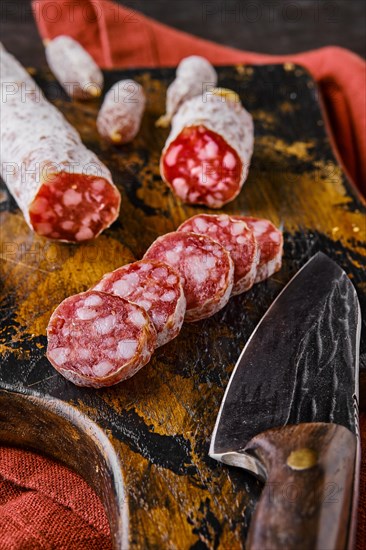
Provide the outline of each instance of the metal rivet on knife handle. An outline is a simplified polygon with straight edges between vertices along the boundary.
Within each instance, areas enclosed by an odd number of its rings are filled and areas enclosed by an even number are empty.
[[[291,469],[300,471],[303,470],[307,470],[313,467],[317,464],[318,460],[318,456],[316,452],[311,449],[307,448],[303,448],[291,452],[287,459],[287,464]]]

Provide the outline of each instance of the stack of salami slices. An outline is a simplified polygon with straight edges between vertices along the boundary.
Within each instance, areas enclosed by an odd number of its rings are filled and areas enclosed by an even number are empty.
[[[182,224],[177,231],[159,237],[150,247],[142,260],[124,266],[106,275],[92,290],[65,299],[53,313],[48,326],[48,357],[53,366],[65,377],[78,385],[96,387],[110,386],[132,376],[149,361],[154,350],[170,341],[179,334],[183,321],[192,322],[212,316],[226,305],[231,295],[240,294],[271,275],[281,267],[283,243],[282,233],[270,222],[266,220],[237,216],[201,214],[193,217]]]

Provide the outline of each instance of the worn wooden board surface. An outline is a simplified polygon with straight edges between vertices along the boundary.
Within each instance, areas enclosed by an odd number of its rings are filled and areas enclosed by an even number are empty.
[[[141,256],[156,236],[175,229],[182,221],[203,209],[179,204],[160,179],[158,164],[167,131],[155,128],[154,122],[163,112],[166,85],[173,79],[173,70],[114,71],[106,74],[106,88],[119,79],[132,76],[142,83],[148,95],[148,106],[141,132],[132,144],[119,149],[105,145],[97,136],[95,122],[99,103],[69,102],[47,72],[35,75],[46,93],[80,132],[84,141],[109,167],[122,194],[122,206],[119,220],[95,242],[76,246],[48,242],[31,233],[5,187],[0,192],[2,242],[0,324],[1,367],[0,387],[23,393],[52,396],[74,405],[105,430],[119,455],[127,489],[130,518],[130,541],[133,549],[160,548],[194,549],[211,548],[242,548],[253,508],[260,492],[260,484],[247,473],[220,465],[208,457],[209,441],[224,390],[240,351],[263,314],[289,279],[316,251],[321,250],[337,261],[350,276],[357,289],[363,310],[366,302],[366,285],[362,271],[365,266],[365,207],[337,164],[327,136],[314,83],[304,69],[288,64],[275,66],[219,68],[219,84],[238,91],[255,120],[256,143],[250,176],[239,197],[222,210],[227,213],[243,213],[268,218],[285,230],[285,251],[282,271],[242,296],[233,298],[224,310],[211,319],[185,326],[177,339],[157,351],[151,363],[130,380],[110,389],[94,390],[77,388],[56,373],[45,358],[45,330],[52,310],[65,296],[88,289],[106,272]],[[362,337],[361,364],[365,364],[366,341]]]

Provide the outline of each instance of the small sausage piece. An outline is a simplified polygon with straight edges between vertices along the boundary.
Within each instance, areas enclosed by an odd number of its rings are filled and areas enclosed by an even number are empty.
[[[76,385],[97,388],[111,386],[132,376],[149,361],[156,345],[156,332],[152,322],[144,309],[117,296],[94,291],[90,291],[66,298],[52,314],[47,330],[48,342],[47,357],[56,370]]]
[[[174,116],[172,122],[172,128],[161,156],[160,167],[162,178],[172,190],[183,202],[191,204],[203,204],[211,208],[219,208],[231,201],[238,195],[247,177],[253,150],[254,134],[252,117],[243,107],[238,96],[233,92],[225,90],[225,95],[218,89],[205,96],[199,96],[185,102]]]
[[[167,127],[170,123],[172,118],[182,104],[189,99],[201,95],[206,91],[216,86],[218,78],[214,68],[207,59],[199,56],[190,56],[182,60],[178,66],[176,73],[176,78],[167,90],[166,107],[166,114],[161,117],[157,123],[158,126]]]
[[[81,44],[69,36],[65,35],[60,35],[47,43],[45,53],[48,64],[54,75],[70,97],[84,100],[100,96],[102,91],[104,79],[101,71],[96,63],[89,53],[83,48]]]
[[[234,265],[229,253],[218,243],[206,236],[193,233],[171,232],[158,238],[151,246],[145,254],[144,259],[161,261],[170,265],[180,273],[183,283],[183,289],[186,297],[187,307],[185,321],[194,322],[212,316],[226,305],[232,292],[234,277]]]
[[[0,57],[1,101],[1,172],[4,180],[22,212],[29,226],[39,235],[52,239],[69,242],[80,242],[95,238],[118,217],[121,196],[113,183],[111,173],[95,154],[84,146],[78,133],[55,107],[47,101],[39,87],[17,60],[2,48]]]
[[[259,246],[259,262],[257,268],[257,273],[255,283],[261,282],[265,280],[281,269],[282,264],[283,246],[283,235],[281,231],[273,225],[273,223],[268,220],[244,216],[233,216],[233,219],[243,221],[252,229]]]
[[[200,234],[207,235],[222,245],[230,254],[234,262],[235,269],[234,274],[234,285],[232,293],[234,295],[240,294],[250,289],[253,285],[256,277],[259,258],[257,242],[252,231],[244,221],[234,219],[225,214],[219,215],[199,214],[185,221],[178,229],[178,231],[189,232],[194,232]]]
[[[152,320],[157,332],[157,346],[162,346],[176,337],[179,333],[184,320],[186,308],[186,301],[179,273],[166,263],[149,260],[142,260],[124,266],[104,276],[102,280],[95,286],[94,290],[111,293],[126,299],[144,308]]]
[[[97,128],[100,135],[107,140],[114,144],[122,144],[127,143],[133,140],[139,131],[146,103],[146,98],[142,86],[133,80],[122,80],[113,85],[111,89],[107,92],[97,118]]]

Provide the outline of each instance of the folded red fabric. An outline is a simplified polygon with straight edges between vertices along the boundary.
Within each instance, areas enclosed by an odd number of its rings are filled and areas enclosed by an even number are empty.
[[[172,29],[131,10],[103,0],[33,0],[35,18],[44,40],[64,33],[73,36],[91,53],[101,67],[142,67],[175,66],[185,56],[195,54],[203,55],[215,64],[245,63],[249,64],[291,61],[307,68],[319,84],[337,149],[347,172],[360,189],[366,192],[366,137],[365,62],[355,54],[339,48],[331,47],[292,56],[270,56],[236,50],[215,44]],[[17,449],[0,448],[0,532],[1,548],[8,550],[23,548],[49,548],[81,550],[106,550],[111,548],[108,526],[104,510],[98,498],[82,479],[63,466],[43,457]],[[366,458],[364,455],[361,470],[361,491],[357,550],[363,550],[366,537]],[[362,443],[366,446],[366,414],[361,416]]]
[[[203,55],[214,64],[252,64],[279,63],[287,61],[300,64],[308,70],[319,85],[327,113],[330,127],[339,156],[349,176],[359,189],[366,195],[366,62],[351,51],[336,47],[329,47],[289,56],[276,56],[245,52],[213,43],[176,30],[155,21],[139,13],[106,0],[34,0],[33,5],[35,17],[41,34],[44,39],[49,39],[62,34],[70,35],[80,42],[91,54],[100,66],[105,68],[118,67],[145,67],[176,66],[183,57],[194,54]]]

